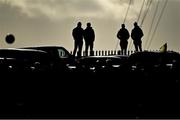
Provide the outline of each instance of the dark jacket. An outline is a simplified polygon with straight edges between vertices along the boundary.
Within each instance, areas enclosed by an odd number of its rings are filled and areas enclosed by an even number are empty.
[[[82,42],[83,40],[83,31],[84,31],[81,27],[78,27],[74,28],[72,33],[74,40],[78,42]]]
[[[84,38],[86,42],[93,42],[95,39],[95,34],[93,29],[91,28],[93,27],[87,27],[84,31]]]
[[[124,28],[121,28],[118,32],[117,34],[117,38],[121,40],[122,41],[127,41],[128,40],[130,36],[128,30]]]
[[[141,39],[144,35],[143,32],[140,27],[136,27],[132,30],[131,34],[131,38],[135,41],[141,41]]]

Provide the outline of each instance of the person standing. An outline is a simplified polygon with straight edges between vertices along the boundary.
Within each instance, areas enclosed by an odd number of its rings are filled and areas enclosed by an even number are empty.
[[[142,51],[142,40],[141,39],[144,35],[142,30],[138,25],[136,21],[134,24],[134,27],[131,33],[131,38],[132,38],[134,42],[135,50],[136,52],[141,51]]]
[[[76,51],[77,53],[77,57],[81,57],[83,42],[83,31],[84,31],[82,27],[82,23],[80,22],[78,22],[77,25],[77,27],[73,29],[72,34],[74,41],[74,48],[73,55],[75,58],[76,55]],[[77,51],[78,48],[78,53]]]
[[[88,50],[90,46],[90,56],[93,56],[94,55],[93,46],[94,48],[95,34],[94,30],[91,26],[91,23],[87,23],[87,26],[85,30],[84,31],[85,48],[85,55],[88,56]]]
[[[130,38],[129,31],[125,28],[125,24],[122,24],[121,26],[122,28],[118,31],[117,36],[117,37],[120,41],[120,44],[122,55],[126,55],[127,51],[128,42],[129,36]]]

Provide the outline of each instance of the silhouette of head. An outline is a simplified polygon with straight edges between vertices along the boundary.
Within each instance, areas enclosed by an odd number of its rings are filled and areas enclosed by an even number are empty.
[[[135,21],[134,26],[137,27],[138,25],[137,21],[136,23]]]
[[[82,26],[82,23],[80,22],[78,22],[77,26],[80,27]]]
[[[125,24],[122,24],[121,27],[124,28],[125,28]]]
[[[91,27],[91,23],[87,23],[87,27]]]

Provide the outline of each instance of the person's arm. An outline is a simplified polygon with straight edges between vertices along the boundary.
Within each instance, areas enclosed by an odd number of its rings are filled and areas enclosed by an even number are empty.
[[[117,34],[117,38],[120,39],[121,38],[120,35],[120,29]]]
[[[134,41],[134,33],[132,29],[131,33],[131,37]]]
[[[129,39],[130,35],[128,29],[127,32],[127,39]]]
[[[142,35],[143,38],[144,34],[142,30],[141,29]]]
[[[75,37],[74,28],[72,31],[73,40]]]
[[[92,30],[93,36],[93,41],[95,41],[95,34],[94,30]]]

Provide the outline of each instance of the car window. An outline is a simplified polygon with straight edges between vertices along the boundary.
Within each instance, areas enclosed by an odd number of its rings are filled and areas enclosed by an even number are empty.
[[[60,58],[62,58],[69,57],[68,53],[64,50],[62,49],[58,49],[58,54]]]

